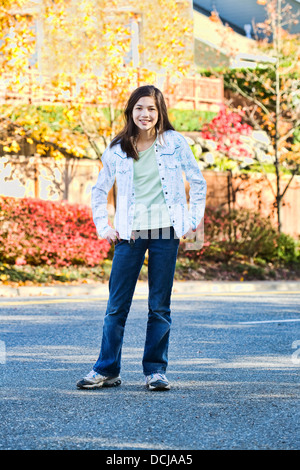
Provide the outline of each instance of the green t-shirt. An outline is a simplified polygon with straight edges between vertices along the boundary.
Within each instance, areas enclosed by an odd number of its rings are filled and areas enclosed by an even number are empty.
[[[139,152],[139,160],[134,162],[134,177],[135,199],[136,203],[135,208],[135,212],[133,226],[133,230],[140,230],[153,229],[171,226],[169,213],[165,201],[155,155],[155,141],[150,148],[144,151]]]

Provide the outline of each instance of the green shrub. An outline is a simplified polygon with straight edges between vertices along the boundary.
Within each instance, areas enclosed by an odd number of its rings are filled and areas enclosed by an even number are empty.
[[[169,117],[171,122],[175,129],[179,132],[187,132],[198,131],[205,123],[209,123],[217,114],[217,113],[209,111],[185,110],[177,109],[170,109],[169,112]]]
[[[291,236],[284,234],[279,234],[269,217],[264,217],[259,213],[245,209],[237,209],[228,211],[223,208],[218,209],[207,207],[205,212],[204,223],[205,231],[203,248],[198,251],[185,252],[180,250],[180,255],[185,253],[190,258],[196,258],[211,259],[215,261],[226,262],[230,260],[247,260],[251,262],[258,259],[258,264],[262,265],[268,262],[277,262],[289,263],[299,261],[299,252],[295,241]]]
[[[297,245],[295,241],[291,236],[284,233],[281,233],[278,238],[277,241],[277,255],[278,259],[283,261],[287,263],[294,262],[299,260],[299,247],[297,247]]]

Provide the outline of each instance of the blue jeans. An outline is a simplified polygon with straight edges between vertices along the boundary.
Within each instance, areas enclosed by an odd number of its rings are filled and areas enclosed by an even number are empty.
[[[148,318],[144,353],[142,362],[144,375],[149,375],[156,372],[165,373],[168,362],[168,350],[171,321],[170,303],[179,241],[172,227],[165,229],[158,229],[154,231],[144,231],[137,233],[135,241],[122,240],[116,244],[109,283],[109,298],[106,313],[104,318],[101,348],[99,357],[93,368],[97,372],[106,376],[116,376],[120,373],[121,365],[121,354],[125,325],[130,308],[137,280],[144,261],[146,251],[148,248],[148,283],[149,287],[148,310]]]

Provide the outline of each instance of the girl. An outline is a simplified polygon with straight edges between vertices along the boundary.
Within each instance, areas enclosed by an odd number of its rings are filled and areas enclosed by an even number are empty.
[[[142,363],[147,387],[151,390],[168,390],[170,386],[165,374],[168,363],[168,350],[171,321],[170,310],[170,301],[179,241],[180,237],[190,237],[196,229],[204,215],[206,191],[206,183],[201,173],[191,150],[183,136],[176,132],[169,121],[165,102],[161,91],[153,86],[143,86],[136,89],[130,96],[125,111],[125,126],[105,151],[102,157],[103,166],[96,183],[92,190],[92,202],[93,218],[99,235],[115,245],[115,249],[109,284],[109,298],[103,325],[103,334],[100,355],[91,372],[76,384],[79,389],[91,389],[107,386],[115,386],[120,384],[121,353],[125,324],[130,308],[136,284],[147,250],[148,256],[149,311],[143,359]],[[114,229],[108,225],[107,196],[116,178],[117,185],[117,199]],[[190,184],[190,206],[188,210],[182,170]]]

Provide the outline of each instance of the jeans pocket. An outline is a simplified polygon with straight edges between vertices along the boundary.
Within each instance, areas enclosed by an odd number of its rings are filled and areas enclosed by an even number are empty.
[[[128,240],[119,239],[114,243],[115,247],[118,246],[123,243],[127,241]]]

